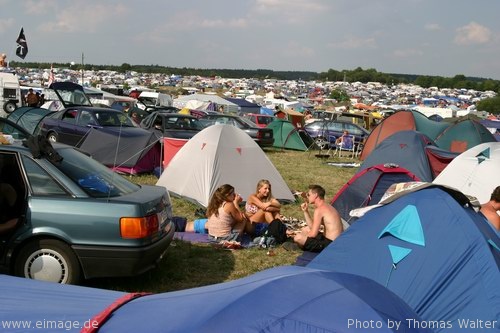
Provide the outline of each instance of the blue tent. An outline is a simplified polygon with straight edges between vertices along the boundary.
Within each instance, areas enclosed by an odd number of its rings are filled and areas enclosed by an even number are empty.
[[[260,110],[261,106],[255,103],[253,103],[241,98],[225,98],[225,99],[234,104],[238,105],[239,109],[238,113],[241,114],[248,114],[246,113],[256,114],[260,113]]]
[[[380,143],[376,147],[364,161],[359,170],[360,171],[364,170],[376,165],[385,164],[394,164],[406,169],[415,175],[422,181],[431,182],[444,168],[449,163],[459,154],[438,148],[430,138],[424,134],[417,131],[408,130],[406,131],[399,131],[386,138]]]
[[[276,110],[270,108],[262,107],[261,106],[259,114],[260,113],[261,114],[262,114],[274,116],[274,114]]]
[[[415,329],[408,324],[408,320],[422,321],[411,308],[384,287],[368,279],[353,275],[293,266],[283,266],[260,272],[248,277],[233,281],[199,288],[140,297],[132,300],[121,306],[114,305],[115,309],[108,318],[101,317],[100,333],[147,332],[292,332],[346,332],[363,333],[369,331],[384,333],[434,332],[427,329]],[[90,320],[118,298],[123,297],[123,293],[71,286],[66,286],[8,277],[0,277],[0,320],[19,320],[23,321],[48,320],[75,321],[81,324]],[[55,332],[55,329],[39,328],[36,332]],[[15,332],[20,330],[2,328],[2,332]],[[78,329],[66,329],[65,332],[78,332]]]
[[[486,127],[495,137],[497,141],[500,141],[500,121],[491,120],[485,119],[481,120],[480,119],[480,123]]]
[[[468,200],[462,193],[432,186],[402,196],[390,203],[370,210],[306,266],[318,269],[326,269],[368,277],[385,286],[398,295],[426,321],[434,321],[438,322],[437,332],[498,332],[500,320],[500,274],[499,270],[500,246],[499,235],[481,214],[477,213],[467,205]],[[494,329],[477,326],[479,319],[484,322],[497,320]],[[471,320],[477,325],[471,327]],[[469,328],[463,327],[467,321]]]
[[[121,292],[59,284],[39,281],[22,278],[0,275],[0,314],[1,332],[28,332],[26,325],[31,325],[32,332],[80,332],[81,327],[72,327],[66,330],[64,326],[77,321],[81,326],[88,325],[89,321],[95,314],[126,294]],[[53,320],[64,327],[57,330],[57,326],[51,326]],[[35,329],[37,322],[48,327],[42,327]],[[22,325],[17,328],[13,325]]]

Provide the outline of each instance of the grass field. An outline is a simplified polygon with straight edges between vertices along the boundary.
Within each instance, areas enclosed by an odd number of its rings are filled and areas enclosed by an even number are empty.
[[[247,276],[270,267],[293,264],[300,252],[287,251],[281,247],[274,248],[270,256],[265,249],[256,248],[239,250],[232,250],[220,249],[208,244],[193,244],[175,239],[158,267],[142,275],[128,278],[110,278],[89,280],[84,283],[88,286],[109,289],[128,291],[166,292],[223,282]],[[355,173],[358,168],[343,168],[327,165],[325,161],[334,162],[340,162],[338,158],[321,159],[314,156],[318,151],[304,152],[270,149],[265,152],[291,189],[298,190],[306,190],[309,184],[320,184],[326,189],[328,201]],[[194,213],[197,207],[188,201],[177,198],[172,198],[175,216],[185,216],[189,221],[195,218]],[[282,214],[302,219],[303,215],[297,203],[282,206]],[[135,182],[141,184],[154,184],[157,180],[152,176],[137,176],[130,179]],[[267,178],[264,173],[261,178]],[[354,160],[342,160],[351,162]]]

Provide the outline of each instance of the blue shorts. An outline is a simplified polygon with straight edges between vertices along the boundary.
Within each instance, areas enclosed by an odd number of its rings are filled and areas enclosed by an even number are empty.
[[[258,237],[263,235],[267,229],[269,225],[268,223],[254,223],[254,236]]]
[[[194,231],[197,233],[205,234],[209,232],[208,231],[205,227],[206,222],[207,224],[208,219],[196,219],[198,220],[194,220]]]

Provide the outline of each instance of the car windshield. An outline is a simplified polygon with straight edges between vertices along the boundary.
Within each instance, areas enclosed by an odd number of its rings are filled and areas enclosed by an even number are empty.
[[[256,124],[250,120],[246,119],[242,117],[239,117],[235,118],[235,120],[236,122],[236,119],[242,121],[240,122],[244,123],[250,127],[256,127]]]
[[[70,147],[56,150],[63,159],[61,163],[56,163],[55,166],[59,169],[76,183],[89,195],[96,198],[115,197],[124,195],[138,191],[141,187],[129,181],[100,163]]]

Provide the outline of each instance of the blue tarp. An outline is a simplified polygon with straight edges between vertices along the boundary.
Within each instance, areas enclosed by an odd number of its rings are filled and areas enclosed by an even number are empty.
[[[354,274],[367,277],[385,286],[398,295],[426,321],[436,321],[443,324],[435,331],[452,333],[461,332],[498,332],[500,320],[500,278],[499,265],[500,252],[497,248],[500,244],[499,235],[482,215],[463,205],[464,195],[459,202],[447,192],[438,187],[430,187],[403,196],[389,204],[370,210],[314,259],[307,267]],[[494,328],[478,327],[460,328],[460,323],[467,321],[496,321]]]
[[[26,332],[30,331],[37,332],[80,332],[81,328],[75,325],[83,326],[102,309],[106,308],[125,293],[98,289],[44,282],[9,276],[0,275],[0,318],[1,332]],[[51,326],[53,321],[59,322],[63,327],[57,330],[57,326]],[[64,325],[72,325],[68,330]],[[31,325],[31,329],[27,329],[26,325]],[[38,322],[40,327],[35,329]],[[16,329],[14,325],[21,325]]]
[[[266,270],[238,280],[204,287],[140,297],[118,308],[99,330],[99,333],[149,332],[287,332],[329,332],[364,333],[371,331],[379,333],[430,332],[433,330],[410,328],[407,320],[422,321],[398,296],[378,284],[363,277],[296,266],[283,266]],[[0,321],[18,320],[31,322],[38,321],[73,321],[84,323],[103,310],[124,293],[72,286],[66,286],[4,276],[0,276]],[[75,328],[58,330],[41,328],[36,332],[80,332]],[[2,332],[12,332],[27,331],[2,328]],[[395,322],[402,325],[396,329]],[[392,322],[394,327],[388,327]]]
[[[264,114],[274,116],[275,110],[273,109],[268,108],[264,107],[261,107],[260,110],[260,114]]]
[[[253,103],[241,98],[225,98],[225,99],[234,104],[238,105],[240,114],[252,113],[258,114],[260,111],[260,105]]]

